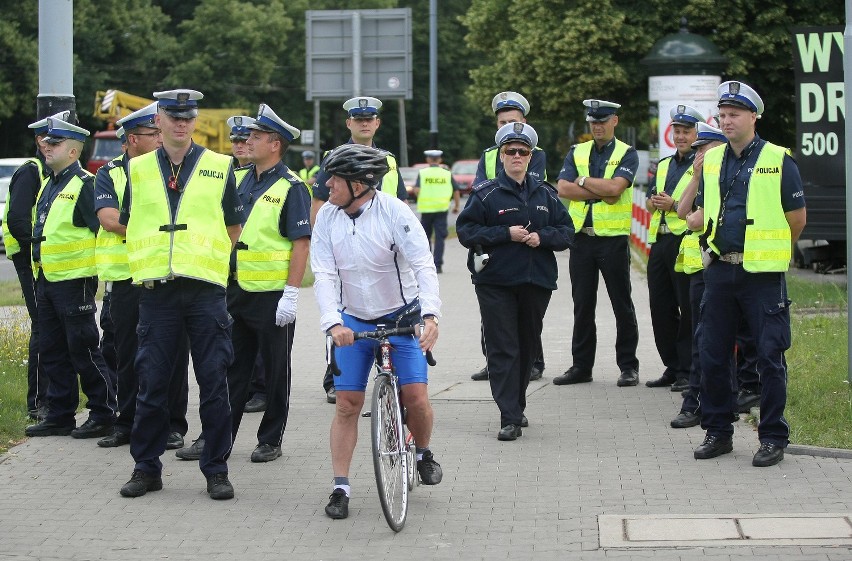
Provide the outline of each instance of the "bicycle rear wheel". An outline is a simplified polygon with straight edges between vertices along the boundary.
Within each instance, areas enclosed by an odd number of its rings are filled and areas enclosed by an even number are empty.
[[[408,504],[408,455],[405,445],[401,413],[398,395],[387,375],[378,375],[374,384],[371,423],[371,436],[375,475],[382,509],[389,527],[398,533],[403,527],[406,519]]]

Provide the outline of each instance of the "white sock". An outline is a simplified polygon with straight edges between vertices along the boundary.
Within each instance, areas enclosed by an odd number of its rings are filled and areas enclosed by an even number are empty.
[[[335,489],[343,489],[347,497],[350,497],[351,488],[350,485],[339,484],[335,484],[333,491]]]

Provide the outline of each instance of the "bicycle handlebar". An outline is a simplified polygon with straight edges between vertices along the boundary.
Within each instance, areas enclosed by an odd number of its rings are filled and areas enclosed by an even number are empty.
[[[380,340],[394,336],[415,335],[415,326],[408,327],[398,327],[382,329],[371,331],[353,332],[354,340],[365,339],[371,339]],[[340,370],[337,364],[334,349],[336,346],[330,335],[326,338],[331,341],[328,351],[329,366],[334,376],[340,376]],[[425,352],[427,364],[434,367],[437,363],[431,351]]]

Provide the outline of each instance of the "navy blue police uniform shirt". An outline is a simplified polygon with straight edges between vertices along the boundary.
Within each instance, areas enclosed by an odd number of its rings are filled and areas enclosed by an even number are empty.
[[[117,166],[123,167],[125,178],[127,175],[127,163],[129,159],[126,153],[117,161],[111,161],[99,168],[95,177],[95,213],[103,208],[110,208],[120,210],[120,206],[118,201],[118,197],[112,176],[109,172]],[[122,196],[126,196],[123,192]]]
[[[50,170],[44,162],[44,158],[39,151],[36,156],[43,164],[44,175],[41,175],[35,163],[27,163],[14,172],[9,185],[10,189],[6,203],[8,209],[7,218],[7,225],[12,236],[19,242],[23,254],[28,255],[30,250],[30,242],[33,232],[32,209],[36,205],[38,194],[41,188],[42,182],[49,175]]]
[[[748,183],[761,149],[766,142],[756,135],[751,144],[744,149],[740,157],[736,156],[730,146],[726,146],[720,177],[720,199],[724,200],[730,187],[730,193],[725,204],[725,215],[720,226],[716,217],[712,217],[713,227],[716,231],[714,242],[721,254],[743,252],[746,226],[746,204],[748,192]],[[798,167],[794,159],[785,153],[781,174],[781,205],[785,213],[806,207],[802,182]],[[695,205],[703,208],[704,182],[701,177]]]
[[[286,196],[280,217],[278,229],[281,236],[292,240],[311,236],[310,217],[311,197],[305,184],[300,181],[295,181],[289,172],[289,168],[282,162],[278,162],[275,166],[261,173],[259,179],[252,166],[238,187],[237,192],[244,209],[244,213],[247,221],[255,204],[272,185],[282,178],[291,184]],[[231,255],[231,268],[232,272],[236,270],[236,249]]]
[[[603,178],[608,162],[614,151],[617,139],[614,137],[600,149],[595,143],[591,149],[588,177]],[[639,166],[639,158],[635,148],[631,146],[627,150],[619,165],[613,173],[612,179],[621,177],[626,179],[629,185],[632,185]],[[571,182],[575,182],[579,175],[574,159],[574,152],[577,145],[573,145],[566,156],[557,179]],[[591,204],[601,204],[601,199],[588,199],[588,210],[583,227],[593,227]]]
[[[694,162],[695,152],[693,149],[687,155],[683,156],[678,152],[671,156],[669,166],[664,184],[664,192],[670,196],[672,196],[678,184],[684,175],[690,168]],[[646,193],[646,200],[651,198],[656,192],[657,178],[656,173],[651,178],[648,189]],[[661,213],[661,224],[665,222],[666,213]]]
[[[180,190],[166,188],[171,212],[172,221],[174,221],[182,191],[194,172],[198,160],[201,154],[205,149],[193,142],[182,163],[177,179]],[[226,226],[241,225],[245,220],[242,205],[237,194],[235,177],[232,168],[229,170],[222,201],[222,205],[224,216],[224,222]],[[166,179],[172,175],[170,159],[162,147],[157,149],[156,153],[161,175],[164,179],[163,184],[167,183]],[[126,226],[130,216],[132,205],[131,190],[128,185],[122,204],[119,222]]]
[[[73,214],[72,222],[75,227],[89,228],[93,233],[97,232],[100,224],[95,214],[94,205],[94,180],[83,171],[79,163],[75,162],[50,178],[36,204],[36,217],[33,228],[33,261],[40,262],[40,250],[41,242],[37,240],[43,236],[45,220],[55,199],[73,177],[78,176],[83,179],[83,184],[76,202]]]
[[[313,198],[324,201],[328,201],[329,195],[329,189],[326,183],[331,177],[321,166],[319,171],[316,175],[316,181],[312,187]],[[403,201],[407,200],[407,192],[404,181],[397,165],[397,172],[398,180],[396,197]],[[353,144],[351,137],[347,144]],[[376,148],[375,143],[371,147]]]
[[[536,148],[532,151],[532,156],[526,173],[538,181],[546,181],[546,151]],[[486,154],[493,150],[499,150],[499,146],[493,146],[483,151],[478,163],[476,173],[472,185],[474,186],[488,179],[486,175],[485,162]],[[504,168],[503,164],[498,154],[497,154],[495,174],[499,174]]]

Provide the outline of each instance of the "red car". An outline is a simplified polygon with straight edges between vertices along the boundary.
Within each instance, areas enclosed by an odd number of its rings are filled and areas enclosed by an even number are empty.
[[[468,194],[471,192],[479,160],[471,159],[469,160],[459,160],[454,163],[451,168],[452,175],[462,194]]]

